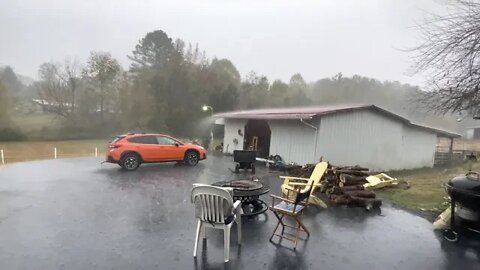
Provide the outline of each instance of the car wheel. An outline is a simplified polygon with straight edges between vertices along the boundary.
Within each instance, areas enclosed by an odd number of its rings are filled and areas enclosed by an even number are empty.
[[[124,155],[121,160],[120,165],[122,168],[128,171],[133,171],[137,169],[139,167],[140,163],[140,158],[138,154],[134,153],[128,153]]]
[[[188,151],[185,156],[185,163],[189,165],[190,166],[194,166],[198,164],[199,160],[199,154],[197,152],[193,151]]]

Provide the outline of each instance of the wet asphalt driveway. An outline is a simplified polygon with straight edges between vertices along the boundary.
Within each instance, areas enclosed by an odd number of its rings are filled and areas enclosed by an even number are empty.
[[[245,219],[243,223],[243,244],[240,249],[236,244],[236,232],[232,231],[231,262],[223,263],[223,235],[220,230],[209,233],[206,245],[200,247],[198,260],[192,257],[195,231],[195,222],[193,208],[189,200],[191,184],[196,182],[209,183],[241,177],[231,174],[227,167],[234,168],[232,158],[211,156],[194,168],[165,164],[142,166],[137,172],[122,172],[117,165],[99,164],[100,159],[88,158],[56,160],[21,163],[0,167],[0,269],[239,269],[480,269],[480,246],[478,239],[465,241],[458,245],[447,244],[431,230],[431,224],[422,218],[386,205],[382,206],[382,215],[367,212],[358,208],[334,207],[324,210],[313,207],[307,209],[304,220],[312,235],[308,240],[300,243],[296,252],[290,249],[291,243],[285,240],[285,247],[272,244],[268,240],[275,224],[274,216],[270,213],[251,220]],[[280,181],[277,176],[270,174],[264,169],[259,169],[257,173],[264,182],[271,185],[273,193],[278,193]]]

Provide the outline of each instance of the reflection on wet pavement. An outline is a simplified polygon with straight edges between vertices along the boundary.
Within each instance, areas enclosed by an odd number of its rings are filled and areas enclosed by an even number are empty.
[[[249,178],[249,174],[234,175],[227,169],[235,167],[232,158],[212,155],[195,167],[179,166],[172,163],[144,165],[136,172],[122,172],[117,165],[100,164],[100,159],[84,158],[18,163],[0,168],[0,269],[480,269],[480,247],[478,239],[466,240],[457,245],[444,242],[441,237],[433,232],[429,221],[386,205],[382,207],[382,215],[367,212],[359,208],[335,207],[324,210],[313,207],[307,209],[303,219],[313,235],[306,241],[301,241],[296,252],[290,249],[288,240],[280,245],[267,241],[276,222],[271,214],[243,220],[243,242],[241,247],[236,245],[236,232],[232,230],[231,262],[223,264],[223,234],[219,231],[209,231],[207,242],[200,246],[198,258],[194,260],[192,256],[195,230],[195,220],[189,196],[192,182],[211,183],[223,180]],[[278,194],[280,181],[275,174],[271,174],[264,168],[258,168],[257,175],[272,188],[272,192]],[[265,202],[270,203],[268,196],[264,196]]]

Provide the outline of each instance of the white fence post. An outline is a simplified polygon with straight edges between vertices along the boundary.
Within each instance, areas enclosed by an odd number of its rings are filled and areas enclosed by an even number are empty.
[[[57,149],[58,148],[54,147],[54,159],[57,159]]]
[[[95,157],[98,157],[98,149],[99,148],[95,147]]]
[[[2,148],[0,151],[1,161],[2,165],[6,164],[5,163],[4,158],[4,151]]]

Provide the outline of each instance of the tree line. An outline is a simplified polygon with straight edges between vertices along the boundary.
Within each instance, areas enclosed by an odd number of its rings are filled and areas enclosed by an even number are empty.
[[[146,33],[128,56],[132,64],[126,68],[108,52],[92,52],[86,62],[82,62],[77,59],[67,59],[62,62],[45,62],[38,68],[39,80],[28,87],[28,91],[23,89],[10,68],[5,68],[0,74],[0,80],[5,85],[0,90],[0,115],[7,119],[7,106],[1,106],[8,101],[7,94],[18,101],[21,93],[33,100],[45,110],[63,119],[63,128],[66,133],[80,134],[84,137],[103,136],[126,131],[150,131],[170,133],[179,136],[199,136],[209,128],[198,124],[210,113],[201,111],[204,104],[212,107],[215,113],[234,110],[273,107],[286,107],[335,104],[339,103],[376,104],[395,111],[408,117],[418,115],[416,108],[411,101],[420,90],[416,87],[395,82],[383,82],[373,79],[359,76],[345,77],[340,73],[330,78],[325,78],[312,83],[307,83],[300,74],[294,74],[287,83],[279,79],[271,82],[266,76],[251,72],[242,78],[238,70],[230,60],[217,58],[209,59],[197,45],[187,44],[181,39],[174,40],[161,30]]]

